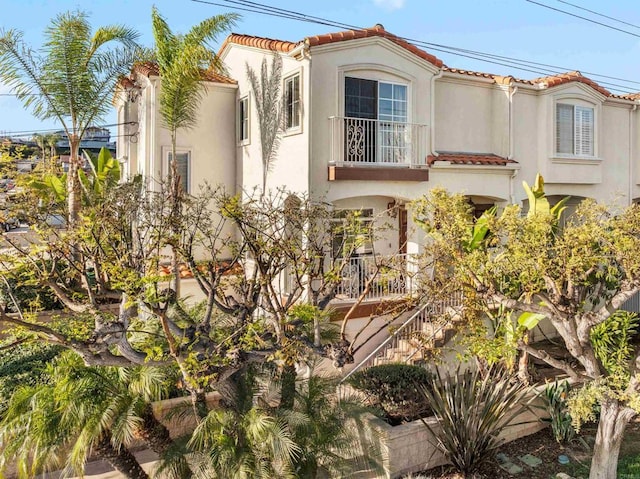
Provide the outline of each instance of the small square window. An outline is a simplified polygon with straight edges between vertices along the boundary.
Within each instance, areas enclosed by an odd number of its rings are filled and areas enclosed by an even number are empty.
[[[179,179],[180,184],[182,191],[186,193],[190,193],[190,152],[176,152],[177,168]],[[167,157],[167,164],[168,172],[171,172],[172,152],[168,152]]]
[[[249,141],[250,112],[249,107],[249,97],[247,96],[240,99],[238,105],[238,141],[241,143],[245,143]]]
[[[300,83],[300,75],[297,74],[284,79],[284,116],[285,130],[295,129],[300,127],[301,121],[301,106]]]

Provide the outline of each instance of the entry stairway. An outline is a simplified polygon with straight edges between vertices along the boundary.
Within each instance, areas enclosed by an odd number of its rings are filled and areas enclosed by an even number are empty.
[[[442,347],[449,342],[456,333],[461,319],[461,313],[463,305],[461,293],[456,293],[445,299],[428,302],[411,311],[406,314],[406,319],[396,326],[392,326],[388,328],[389,333],[385,340],[359,363],[344,377],[343,381],[358,371],[372,366],[390,363],[403,363],[410,364],[428,360],[433,354],[436,349]]]

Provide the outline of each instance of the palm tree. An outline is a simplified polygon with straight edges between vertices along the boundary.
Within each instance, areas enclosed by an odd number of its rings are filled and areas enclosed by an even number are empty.
[[[210,410],[195,429],[189,442],[189,447],[194,453],[192,457],[196,478],[245,479],[295,478],[293,463],[299,450],[293,439],[285,421],[255,401],[257,389],[253,371],[245,370],[236,374],[224,393],[221,407]]]
[[[193,451],[194,471],[201,477],[233,479],[282,477],[287,478],[312,479],[320,477],[344,477],[367,471],[381,472],[381,452],[363,414],[366,410],[358,400],[337,392],[337,381],[312,374],[309,378],[296,381],[295,401],[292,408],[278,407],[280,385],[269,376],[256,378],[253,371],[247,369],[237,374],[232,386],[223,391],[222,407],[210,411],[193,433],[189,445]]]
[[[268,172],[272,168],[279,144],[279,134],[282,125],[282,109],[280,95],[282,64],[281,58],[274,53],[270,74],[268,70],[266,58],[262,61],[260,79],[254,70],[247,64],[247,76],[254,92],[258,121],[261,145],[261,151],[263,170],[263,183],[262,194],[266,194],[266,185]]]
[[[45,136],[41,134],[37,133],[34,133],[32,137],[32,141],[36,143],[41,152],[43,163],[46,159],[46,156],[47,152],[45,148],[46,147],[46,143]]]
[[[362,401],[341,389],[336,378],[324,377],[313,373],[307,378],[297,380],[295,398],[292,410],[281,409],[279,413],[291,431],[292,439],[299,449],[293,463],[296,477],[314,479],[320,477],[344,477],[370,471],[382,472],[382,453],[374,434],[366,419],[367,408],[363,406]]]
[[[36,52],[23,41],[23,33],[14,30],[0,31],[0,81],[11,87],[26,108],[30,108],[36,117],[43,120],[53,119],[59,122],[69,139],[70,149],[69,174],[67,178],[68,198],[68,219],[71,226],[77,225],[81,204],[81,187],[78,175],[82,162],[79,153],[80,141],[87,127],[98,121],[109,111],[111,95],[120,76],[127,74],[140,52],[136,42],[138,34],[125,26],[109,26],[99,28],[92,34],[87,16],[83,11],[62,13],[54,18],[44,32],[45,41],[40,51]]]
[[[81,475],[88,456],[93,451],[127,477],[135,479],[147,479],[147,475],[127,448],[135,437],[141,437],[157,452],[162,455],[174,447],[168,432],[154,417],[150,402],[161,398],[166,392],[167,374],[156,368],[94,368],[84,366],[76,354],[68,352],[61,355],[48,370],[51,382],[18,390],[12,397],[0,426],[0,440],[5,446],[0,455],[0,469],[13,459],[21,476],[30,477],[42,471],[64,468],[66,472]],[[180,477],[189,477],[188,465],[183,459]]]
[[[172,157],[170,174],[172,194],[178,196],[180,187],[176,157],[176,143],[177,131],[182,128],[188,129],[196,124],[198,117],[198,110],[205,86],[202,80],[203,70],[210,69],[216,72],[224,71],[221,61],[209,46],[221,33],[230,29],[238,18],[237,14],[226,14],[214,16],[204,20],[184,35],[173,33],[155,6],[152,11],[152,29],[155,42],[155,53],[162,84],[159,99],[159,110],[166,127],[170,131],[171,139]]]
[[[53,133],[51,134],[44,135],[45,142],[49,149],[49,156],[50,162],[49,169],[53,171],[54,163],[53,165],[54,158],[57,154],[56,146],[61,137],[57,134]]]
[[[172,226],[176,235],[181,228],[177,224],[178,205],[182,194],[176,154],[176,142],[178,130],[191,128],[196,124],[198,117],[198,110],[205,86],[202,80],[203,70],[210,69],[218,73],[224,70],[219,58],[208,46],[223,32],[231,28],[238,16],[234,14],[228,14],[213,16],[192,27],[185,35],[173,33],[165,20],[154,6],[152,11],[152,30],[155,42],[155,55],[162,84],[159,97],[159,110],[166,127],[170,131],[171,143],[171,159],[169,175],[169,186],[172,199]],[[172,285],[179,295],[179,280],[177,256],[175,250],[173,256],[175,278]]]

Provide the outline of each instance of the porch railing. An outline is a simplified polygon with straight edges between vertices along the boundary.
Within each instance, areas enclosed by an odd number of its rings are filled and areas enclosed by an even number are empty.
[[[394,362],[406,363],[416,356],[422,348],[435,347],[437,337],[452,325],[448,310],[460,308],[462,304],[462,293],[457,292],[444,299],[425,303],[416,310],[399,326],[390,332],[387,338],[352,369],[342,380],[343,382],[358,371],[373,366],[386,359],[390,359]]]
[[[331,127],[331,163],[340,166],[364,166],[417,167],[426,165],[427,125],[410,123],[334,116],[330,117]]]
[[[414,281],[418,266],[414,255],[406,254],[386,255],[368,255],[356,256],[346,259],[338,259],[334,260],[347,262],[343,266],[341,272],[341,280],[336,290],[336,300],[354,300],[360,297],[370,281],[369,289],[364,299],[378,299],[409,294],[414,290]]]

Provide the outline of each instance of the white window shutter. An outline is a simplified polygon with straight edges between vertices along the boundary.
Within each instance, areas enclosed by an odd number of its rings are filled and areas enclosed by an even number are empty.
[[[594,156],[594,151],[593,145],[594,143],[594,112],[592,108],[588,108],[577,106],[575,108],[575,154],[581,156]]]
[[[558,103],[556,106],[556,152],[558,153],[574,155],[574,109],[573,105],[563,104]]]

